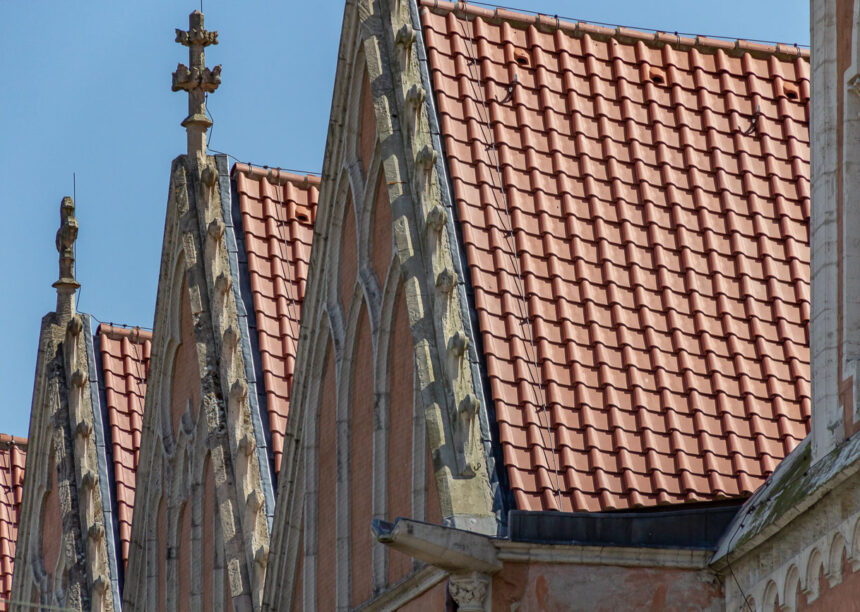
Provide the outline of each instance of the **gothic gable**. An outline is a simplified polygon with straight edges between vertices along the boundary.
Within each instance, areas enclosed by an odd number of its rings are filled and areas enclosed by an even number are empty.
[[[130,561],[123,603],[129,609],[182,609],[208,601],[218,610],[230,604],[236,609],[251,609],[260,594],[267,559],[268,541],[267,501],[260,474],[269,469],[268,456],[258,450],[258,432],[253,426],[230,261],[225,238],[225,219],[230,223],[230,186],[225,159],[199,158],[192,160],[183,155],[173,164],[162,260],[139,464]]]
[[[478,401],[468,337],[445,223],[433,150],[428,141],[423,97],[407,104],[406,95],[418,72],[408,3],[361,2],[346,9],[332,111],[332,125],[325,158],[308,285],[286,440],[274,527],[273,554],[264,599],[266,609],[304,608],[354,607],[394,597],[394,585],[418,585],[421,592],[441,580],[441,573],[425,570],[401,553],[389,550],[372,537],[371,523],[401,516],[496,532],[491,486],[477,422],[473,423]],[[404,68],[413,81],[402,81]]]

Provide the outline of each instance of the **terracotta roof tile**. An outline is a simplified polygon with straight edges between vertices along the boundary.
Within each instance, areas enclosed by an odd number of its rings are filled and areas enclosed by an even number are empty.
[[[289,394],[294,370],[302,304],[305,293],[320,179],[313,176],[300,176],[281,171],[235,164],[233,172],[244,234],[245,252],[257,329],[257,341],[260,354],[275,471],[279,473],[289,405]]]
[[[518,509],[599,510],[718,499],[750,494],[809,431],[809,210],[808,53],[782,45],[776,47],[605,28],[464,5],[422,0],[422,20],[433,87],[472,286],[506,471]],[[498,170],[488,142],[491,138],[498,151]]]
[[[152,334],[139,328],[124,328],[100,323],[96,333],[99,343],[103,379],[113,466],[114,489],[122,562],[127,566],[129,551],[135,495],[136,471],[138,466],[146,389],[146,379],[149,369]]]
[[[7,602],[11,596],[17,536],[22,498],[27,446],[27,439],[0,434],[0,611],[9,609]]]

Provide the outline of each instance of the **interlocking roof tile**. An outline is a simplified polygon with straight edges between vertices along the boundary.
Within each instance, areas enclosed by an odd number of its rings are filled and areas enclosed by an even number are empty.
[[[22,497],[27,445],[26,439],[0,434],[0,610],[4,611],[9,609],[8,601],[12,592],[13,570]]]
[[[269,422],[275,471],[279,473],[300,327],[301,306],[305,293],[320,180],[314,176],[303,176],[236,163],[233,173],[242,223],[244,250],[256,323],[256,337],[259,349]]]
[[[809,212],[808,53],[782,45],[776,47],[604,28],[432,0],[422,0],[421,16],[433,88],[474,297],[503,459],[517,508],[535,510],[593,511],[748,496],[809,431],[810,404],[808,329],[810,305],[808,229]]]
[[[109,438],[113,464],[114,489],[122,559],[125,566],[128,562],[135,494],[136,472],[138,467],[147,379],[151,349],[152,334],[139,328],[126,328],[100,323],[97,332],[109,428]]]

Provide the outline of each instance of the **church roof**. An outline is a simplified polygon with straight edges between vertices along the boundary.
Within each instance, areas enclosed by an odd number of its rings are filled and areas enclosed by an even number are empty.
[[[810,407],[809,336],[809,54],[796,48],[610,29],[432,0],[421,0],[421,15],[433,88],[471,283],[504,470],[517,509],[587,511],[732,498],[752,493],[809,431]]]
[[[27,443],[26,439],[0,434],[0,610],[7,610],[12,589],[13,569],[16,549],[17,535],[23,491],[23,483],[26,459]]]
[[[148,373],[152,334],[139,328],[130,328],[101,324],[96,332],[97,344],[101,360],[99,374],[102,380],[109,430],[106,434],[110,444],[110,455],[112,462],[114,492],[122,560],[125,566],[128,562],[135,494],[136,473],[139,459],[146,388],[146,378]]]
[[[254,316],[248,324],[260,358],[259,371],[262,375],[262,388],[258,392],[265,400],[274,469],[279,473],[300,327],[301,307],[305,293],[320,181],[319,177],[291,173],[242,164],[235,164],[232,172],[241,220],[241,233],[237,234],[240,267],[247,271],[248,287],[243,289],[251,303]]]

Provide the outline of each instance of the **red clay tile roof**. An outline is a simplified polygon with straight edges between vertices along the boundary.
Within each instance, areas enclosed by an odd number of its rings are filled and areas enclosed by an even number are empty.
[[[319,177],[294,175],[287,172],[235,164],[232,174],[236,183],[255,318],[271,437],[275,471],[279,473],[281,461],[300,324],[301,306],[304,297],[320,181]]]
[[[23,484],[26,458],[27,440],[0,433],[0,612],[9,609],[7,603],[11,595],[18,528],[23,490]]]
[[[809,213],[808,54],[792,48],[638,33],[480,9],[424,0],[421,15],[443,139],[471,279],[504,463],[517,508],[592,511],[743,496],[753,492],[808,432],[810,408],[808,325],[810,306],[808,227]],[[488,134],[498,149],[498,175]]]
[[[99,341],[105,393],[110,429],[109,434],[113,463],[115,489],[122,562],[127,566],[131,533],[135,493],[136,473],[139,457],[146,386],[151,348],[152,333],[135,328],[125,328],[101,324],[97,331]]]

